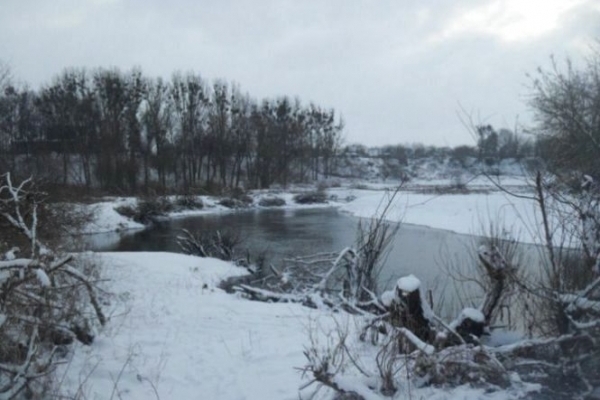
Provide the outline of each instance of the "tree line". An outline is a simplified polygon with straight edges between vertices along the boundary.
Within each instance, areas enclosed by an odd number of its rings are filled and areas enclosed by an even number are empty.
[[[333,109],[327,109],[312,103],[305,105],[287,96],[258,100],[243,92],[238,85],[221,80],[210,82],[195,73],[175,73],[170,80],[146,77],[138,68],[123,72],[117,69],[67,69],[37,90],[13,84],[8,67],[0,68],[0,170],[23,176],[32,175],[41,176],[55,184],[74,185],[114,192],[143,192],[152,189],[160,190],[175,189],[187,192],[201,188],[212,190],[219,188],[265,188],[275,183],[283,185],[311,180],[331,174],[335,157],[341,145],[343,122]]]

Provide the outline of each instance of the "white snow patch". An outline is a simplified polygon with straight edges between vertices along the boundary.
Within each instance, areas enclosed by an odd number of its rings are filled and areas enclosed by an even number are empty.
[[[366,400],[383,400],[383,397],[376,394],[371,390],[362,382],[357,377],[343,376],[338,375],[333,377],[333,382],[337,384],[339,388],[340,388],[347,392],[353,392],[359,395]]]
[[[461,325],[465,319],[469,319],[473,321],[482,323],[485,321],[485,317],[481,311],[477,309],[468,307],[463,309],[457,318],[449,324],[451,329],[455,329]]]
[[[469,319],[475,322],[479,322],[483,323],[485,320],[485,318],[483,314],[480,310],[473,308],[467,307],[462,310],[461,314],[464,318]]]
[[[424,342],[420,339],[411,331],[405,328],[398,328],[398,330],[402,332],[405,337],[411,342],[420,350],[427,354],[427,355],[431,355],[435,352],[435,348],[431,345]]]
[[[215,287],[225,277],[246,274],[245,270],[219,260],[166,253],[99,253],[104,275],[111,278],[111,290],[120,302],[114,302],[107,314],[112,315],[110,322],[90,346],[76,346],[74,358],[60,368],[59,375],[66,374],[61,387],[67,395],[74,396],[80,385],[87,398],[99,399],[123,398],[144,400],[157,397],[152,387],[156,388],[159,398],[166,399],[298,399],[298,387],[307,381],[295,368],[305,365],[304,349],[309,343],[308,327],[319,318],[319,325],[327,326],[328,313],[289,303],[272,304],[250,301],[228,294]],[[113,394],[114,387],[120,395]]]
[[[398,289],[404,292],[413,292],[419,288],[421,284],[420,280],[412,274],[410,274],[410,275],[402,277],[403,278],[398,279],[396,286]]]
[[[380,297],[380,299],[382,303],[385,307],[389,307],[393,303],[396,298],[396,294],[394,290],[390,290],[383,292]]]
[[[560,294],[560,300],[565,304],[569,305],[566,311],[573,311],[577,309],[585,311],[600,312],[600,301],[596,300],[590,300],[590,299],[573,294]]]
[[[11,261],[16,259],[16,253],[20,252],[18,247],[14,247],[12,248],[4,254],[4,259],[8,261]]]
[[[444,194],[438,195],[407,192],[400,192],[386,214],[387,220],[424,226],[451,231],[463,234],[482,234],[482,227],[497,226],[503,228],[507,239],[515,239],[521,242],[530,243],[544,243],[544,238],[539,235],[542,220],[533,201],[526,199],[512,197],[501,192],[461,194]],[[369,218],[380,215],[382,211],[382,204],[386,204],[386,191],[357,190],[352,193],[357,197],[354,201],[341,205],[340,210],[358,217]]]
[[[36,277],[38,281],[42,287],[50,287],[51,283],[49,278],[45,271],[39,268],[35,268],[34,270]]]
[[[496,347],[517,343],[523,340],[526,337],[521,333],[516,331],[512,331],[501,329],[495,329],[491,331],[489,336],[485,335],[483,336],[484,342],[487,346]]]
[[[121,206],[136,206],[137,200],[133,198],[120,198],[115,200],[105,201],[88,206],[81,205],[78,207],[90,207],[93,214],[92,221],[83,228],[81,233],[87,234],[131,230],[138,230],[145,229],[144,225],[134,221],[118,213],[115,209]]]

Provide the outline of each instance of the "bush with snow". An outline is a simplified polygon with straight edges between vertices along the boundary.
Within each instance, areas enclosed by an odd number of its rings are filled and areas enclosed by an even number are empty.
[[[191,195],[180,195],[175,198],[174,203],[175,208],[179,211],[182,210],[198,210],[204,208],[204,204],[201,198],[197,196]]]
[[[298,204],[304,204],[327,203],[327,193],[322,190],[316,190],[318,191],[313,191],[301,193],[298,194],[293,197],[294,201]]]
[[[174,211],[174,204],[166,197],[159,196],[157,197],[149,197],[138,201],[136,205],[132,206],[130,205],[126,205],[115,208],[118,213],[137,222],[144,224],[150,224],[155,218],[167,215],[168,212]]]
[[[31,179],[26,180],[17,185],[12,182],[10,174],[4,174],[0,180],[0,216],[24,238],[28,245],[19,252],[13,247],[0,258],[0,399],[27,398],[40,398],[45,387],[41,382],[53,369],[61,348],[76,340],[89,345],[94,339],[94,331],[97,324],[104,324],[106,319],[101,309],[99,299],[94,286],[98,271],[92,266],[83,264],[70,255],[62,256],[54,252],[39,240],[37,233],[39,228],[37,211],[43,198],[42,194],[32,189]]]

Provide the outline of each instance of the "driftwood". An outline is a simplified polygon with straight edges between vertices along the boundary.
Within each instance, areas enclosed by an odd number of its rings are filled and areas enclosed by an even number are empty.
[[[297,294],[279,293],[253,287],[245,284],[241,284],[233,287],[233,290],[252,300],[268,302],[282,302],[299,303],[308,307],[317,309],[325,307],[334,308],[335,304],[328,299],[314,293]]]

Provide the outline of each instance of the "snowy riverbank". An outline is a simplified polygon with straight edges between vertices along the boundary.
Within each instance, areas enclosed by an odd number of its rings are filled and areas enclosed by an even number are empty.
[[[86,253],[80,256],[95,258],[101,268],[109,298],[105,305],[110,321],[98,334],[92,346],[76,345],[67,363],[59,368],[60,391],[68,396],[95,399],[260,399],[332,399],[332,391],[320,390],[316,397],[310,397],[316,386],[299,389],[311,379],[300,370],[307,363],[303,351],[315,343],[320,347],[331,345],[340,326],[352,333],[359,324],[344,313],[310,309],[297,304],[253,302],[220,290],[217,284],[225,278],[245,274],[245,270],[219,260],[168,253]],[[512,198],[485,185],[472,186],[470,194],[434,194],[430,189],[446,183],[420,182],[399,193],[387,216],[394,220],[464,233],[480,233],[479,227],[497,217],[511,223],[508,229],[513,232],[524,228],[534,215],[532,206],[524,200]],[[372,217],[381,209],[394,185],[370,183],[327,188],[328,204],[300,205],[293,202],[293,191],[259,191],[251,193],[253,208],[260,208],[261,199],[276,196],[285,200],[284,208],[335,207],[348,214],[360,217]],[[395,398],[414,398],[482,400],[504,400],[517,398],[537,385],[521,385],[519,390],[491,392],[464,386],[452,389],[416,388],[405,381]],[[115,208],[136,203],[135,198],[112,198],[89,206],[97,210],[95,221],[87,228],[87,232],[141,229],[145,227],[115,212]],[[218,198],[202,196],[203,209],[171,213],[168,218],[236,211],[220,205]],[[347,345],[368,363],[375,359],[377,348],[357,340],[357,335],[350,333]],[[356,375],[352,383],[360,388],[370,383],[364,376]]]
[[[224,292],[215,286],[225,277],[243,274],[244,270],[219,260],[166,253],[100,253],[84,255],[96,258],[109,282],[104,282],[111,295],[106,310],[110,320],[91,346],[76,345],[67,363],[63,364],[58,372],[61,392],[70,398],[105,399],[119,398],[132,400],[163,399],[217,399],[221,400],[308,399],[315,386],[299,391],[300,387],[310,379],[299,370],[306,364],[303,352],[311,342],[309,331],[320,346],[325,346],[337,336],[330,334],[338,326],[346,326],[352,330],[355,325],[345,314],[311,309],[295,304],[274,304],[249,301]],[[520,393],[505,391],[486,393],[484,389],[461,387],[449,390],[403,386],[397,394],[401,398],[488,400],[514,399]],[[347,344],[363,355],[376,350],[369,344],[350,339]],[[331,399],[331,392],[322,389],[314,399]],[[357,376],[355,383],[365,381],[364,377]]]
[[[448,187],[449,181],[423,181],[413,182],[400,192],[387,214],[387,218],[391,220],[461,233],[478,235],[488,233],[492,224],[498,231],[525,243],[541,243],[536,227],[540,225],[540,218],[536,213],[534,203],[530,200],[514,197],[498,190],[488,181],[480,179],[469,183],[468,188],[471,192],[455,194],[431,189]],[[292,191],[255,191],[249,194],[253,201],[248,208],[238,209],[231,209],[219,204],[219,198],[207,196],[198,196],[204,205],[203,209],[182,211],[169,213],[167,218],[174,218],[266,208],[259,205],[262,199],[276,196],[284,200],[286,204],[278,208],[289,209],[323,207],[337,207],[343,212],[359,217],[372,217],[380,212],[394,186],[391,182],[347,185],[325,189],[330,200],[325,204],[296,204],[293,199],[300,189]],[[96,212],[94,220],[84,228],[84,233],[97,233],[145,229],[144,225],[127,218],[114,210],[118,207],[137,204],[136,198],[113,198],[87,206]],[[523,181],[516,178],[505,179],[503,183],[521,192],[524,190]]]

